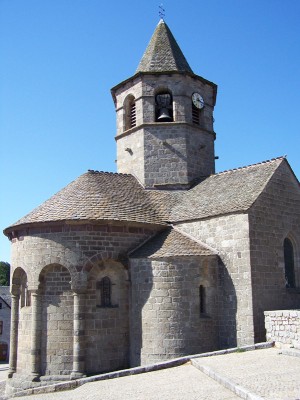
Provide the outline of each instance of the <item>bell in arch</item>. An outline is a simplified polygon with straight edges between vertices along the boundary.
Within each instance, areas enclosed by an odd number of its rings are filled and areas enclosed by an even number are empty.
[[[158,108],[157,121],[162,122],[168,122],[172,121],[172,117],[170,114],[170,108],[172,100],[171,95],[168,93],[162,93],[164,94],[160,94],[156,95],[156,101]]]

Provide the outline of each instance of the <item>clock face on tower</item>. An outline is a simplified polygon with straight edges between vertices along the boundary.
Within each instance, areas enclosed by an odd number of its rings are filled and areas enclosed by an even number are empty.
[[[202,109],[204,106],[204,102],[203,98],[199,93],[195,92],[192,95],[192,101],[195,107],[199,109]]]

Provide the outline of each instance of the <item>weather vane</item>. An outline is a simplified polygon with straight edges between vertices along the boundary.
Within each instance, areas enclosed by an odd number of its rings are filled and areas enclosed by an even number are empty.
[[[164,9],[163,4],[160,4],[159,7],[159,17],[163,20],[164,20],[165,14],[165,7]]]

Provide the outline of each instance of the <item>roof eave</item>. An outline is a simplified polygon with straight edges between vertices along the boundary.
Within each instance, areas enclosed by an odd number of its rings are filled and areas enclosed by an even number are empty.
[[[0,294],[0,298],[7,306],[7,307],[11,309],[11,305],[7,303],[7,302]]]
[[[164,227],[168,225],[168,224],[162,221],[157,223],[144,221],[143,222],[139,221],[118,219],[80,219],[76,220],[66,219],[61,220],[45,221],[39,221],[33,222],[23,223],[16,225],[12,225],[8,227],[3,230],[4,235],[8,237],[10,240],[18,236],[17,232],[26,230],[32,228],[49,228],[57,226],[80,225],[88,225],[86,224],[101,225],[105,224],[112,225],[122,225],[126,224],[138,226],[147,226],[147,228]]]
[[[151,75],[157,76],[160,75],[171,75],[169,74],[175,75],[177,74],[182,75],[186,75],[198,80],[199,80],[203,83],[209,85],[213,88],[214,93],[213,100],[213,106],[214,106],[216,102],[217,90],[217,85],[214,83],[196,74],[192,73],[188,71],[176,71],[172,70],[170,71],[140,71],[123,81],[111,88],[111,93],[115,103],[115,92],[120,88],[129,82],[130,82],[138,78],[142,78],[142,76]]]

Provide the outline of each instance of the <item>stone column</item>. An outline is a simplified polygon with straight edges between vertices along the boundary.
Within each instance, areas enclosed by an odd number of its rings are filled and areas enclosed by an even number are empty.
[[[31,306],[32,310],[31,331],[31,370],[32,380],[35,381],[39,380],[41,373],[41,330],[42,316],[41,297],[38,290],[31,290]]]
[[[12,378],[14,373],[16,372],[17,366],[17,357],[18,335],[19,312],[19,301],[20,297],[19,293],[17,294],[13,294],[12,292],[11,299],[11,320],[10,343],[10,350],[9,365],[8,378]]]
[[[76,379],[84,376],[85,372],[85,314],[84,316],[85,308],[85,294],[79,291],[73,293],[74,304],[73,323],[73,369],[71,375],[71,379]]]

